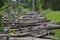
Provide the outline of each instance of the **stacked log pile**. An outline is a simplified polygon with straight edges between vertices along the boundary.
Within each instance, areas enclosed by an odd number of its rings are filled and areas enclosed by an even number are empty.
[[[6,23],[7,25],[10,24],[15,28],[15,27],[18,28],[21,34],[26,33],[28,37],[29,36],[32,36],[38,38],[45,38],[47,36],[48,36],[48,34],[54,35],[56,33],[54,32],[49,31],[55,29],[60,29],[60,24],[56,24],[55,22],[51,22],[53,21],[46,19],[48,18],[43,17],[44,14],[43,13],[33,12],[29,12],[25,14],[24,15],[17,19],[16,20],[14,23],[14,26],[12,22],[2,22],[6,27]],[[48,37],[47,37],[47,38],[48,38]]]

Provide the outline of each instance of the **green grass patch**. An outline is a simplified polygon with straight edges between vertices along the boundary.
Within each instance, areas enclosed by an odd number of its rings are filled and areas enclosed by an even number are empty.
[[[46,17],[47,19],[51,19],[49,20],[60,22],[60,11],[56,11],[46,10],[45,11],[43,11],[47,13],[43,16]],[[57,30],[51,30],[53,31],[57,34],[54,35],[54,37],[60,38],[60,29],[55,29]]]
[[[45,13],[45,17],[51,20],[55,21],[59,21],[60,23],[60,11],[49,11],[49,13],[48,11],[46,15]]]
[[[55,32],[55,35],[49,35],[55,37],[60,38],[60,29],[56,29],[51,31]]]

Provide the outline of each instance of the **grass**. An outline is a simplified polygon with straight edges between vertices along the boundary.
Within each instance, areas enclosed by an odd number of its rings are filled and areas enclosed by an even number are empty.
[[[57,38],[60,38],[60,29],[51,30],[55,32],[55,35],[53,35],[53,37],[57,37]],[[52,36],[52,35],[51,36]]]
[[[51,20],[55,21],[59,21],[60,23],[60,11],[49,11],[51,12],[46,12],[48,13],[44,16]]]
[[[46,10],[43,12],[47,12],[46,13],[44,16],[49,19],[55,21],[60,22],[60,11],[56,11]],[[54,35],[54,37],[60,38],[60,29],[55,29],[57,30],[51,30],[53,31],[57,34]]]

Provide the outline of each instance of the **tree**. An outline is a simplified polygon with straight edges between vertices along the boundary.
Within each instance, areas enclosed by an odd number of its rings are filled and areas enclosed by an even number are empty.
[[[60,0],[53,0],[52,6],[51,9],[54,10],[60,10]]]
[[[40,0],[35,0],[35,11],[38,11],[40,6]]]
[[[51,6],[49,5],[50,3],[49,4],[50,0],[41,0],[41,5],[42,9],[46,10],[47,9]]]
[[[33,8],[32,5],[33,0],[21,0],[22,4],[23,7],[26,8],[33,10],[31,9]],[[40,0],[34,0],[34,4],[33,2],[34,6],[34,10],[37,11],[39,10],[40,4]]]
[[[46,9],[51,8],[53,10],[60,10],[60,6],[59,3],[60,5],[60,0],[41,0],[41,3],[42,9]]]
[[[0,8],[4,6],[6,4],[8,4],[9,0],[0,0]]]
[[[5,3],[4,0],[0,0],[0,9],[3,5],[4,6]]]

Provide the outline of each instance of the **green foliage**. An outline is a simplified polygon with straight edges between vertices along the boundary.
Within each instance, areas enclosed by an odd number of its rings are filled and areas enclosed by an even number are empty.
[[[12,29],[11,28],[8,32],[8,33],[12,33],[16,34],[16,32]]]
[[[5,28],[0,26],[0,31],[4,31],[2,30]]]
[[[3,5],[4,7],[5,2],[4,1],[6,0],[0,0],[0,9]]]
[[[2,21],[1,17],[2,17],[0,14],[0,31],[3,31],[4,28],[1,23]]]
[[[60,0],[54,0],[54,3],[53,1],[51,9],[54,10],[60,10]]]
[[[50,5],[49,1],[50,3],[50,0],[40,0],[42,9],[46,10],[46,8],[47,10],[49,6],[50,7],[49,3]]]
[[[24,7],[25,8],[32,9],[32,0],[21,0],[21,5],[20,5],[19,0],[17,0],[16,3],[16,7],[19,6],[19,5]],[[3,10],[7,8],[9,6],[7,6],[9,3],[12,4],[12,0],[0,0],[0,7],[1,9],[0,10]],[[35,0],[35,10],[38,11],[40,6],[40,0]],[[14,2],[13,1],[13,3],[14,3]]]
[[[4,5],[8,3],[9,0],[0,0],[0,8],[4,6]]]
[[[0,0],[0,11],[1,11],[7,8],[8,4],[9,4],[9,0]]]
[[[35,0],[35,10],[38,11],[40,6],[40,0]]]
[[[53,10],[60,10],[60,0],[42,0],[44,1],[41,0],[42,9],[46,9],[45,10],[49,8],[51,8]]]
[[[26,8],[33,10],[32,9],[32,0],[21,0],[22,4],[23,7]],[[40,6],[40,0],[34,0],[35,2],[34,1],[35,7],[35,11],[38,11]]]

